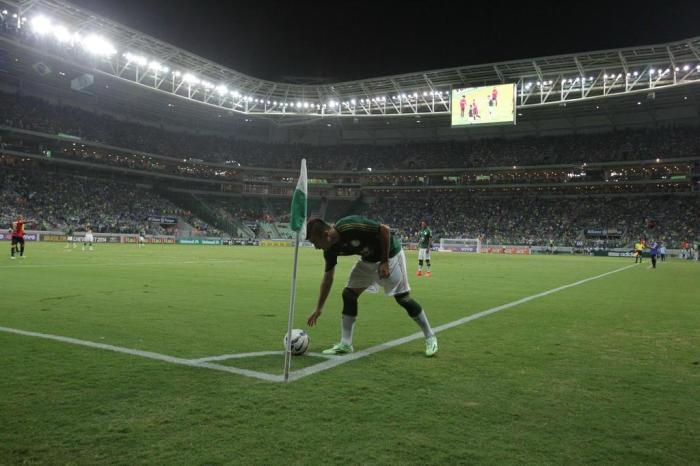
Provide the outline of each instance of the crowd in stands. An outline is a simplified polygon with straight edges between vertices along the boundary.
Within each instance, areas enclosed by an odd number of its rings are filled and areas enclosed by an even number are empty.
[[[52,104],[34,97],[0,92],[0,125],[55,135],[62,132],[89,141],[185,160],[231,163],[232,171],[240,165],[276,168],[296,168],[302,156],[313,169],[353,170],[411,168],[454,168],[592,163],[604,161],[648,160],[700,156],[700,132],[695,128],[672,128],[613,132],[597,135],[573,135],[542,138],[498,139],[383,145],[347,145],[321,146],[259,143],[232,138],[179,133],[126,121],[69,106]],[[551,198],[529,196],[483,197],[441,192],[378,195],[365,213],[394,227],[407,242],[415,239],[420,219],[427,219],[436,238],[479,238],[490,244],[546,245],[553,239],[557,244],[568,245],[586,239],[585,229],[618,229],[621,237],[609,238],[610,244],[625,245],[643,237],[665,242],[669,247],[700,238],[700,201],[698,196],[667,196]],[[160,225],[147,222],[149,216],[176,215],[186,220],[201,233],[216,235],[222,233],[198,219],[195,214],[147,190],[118,182],[49,172],[38,167],[11,167],[0,162],[0,223],[7,226],[18,212],[35,222],[38,229],[62,229],[90,225],[95,232],[137,233],[145,230],[149,234],[168,233]],[[231,217],[251,227],[260,236],[271,234],[260,225],[288,221],[288,203],[252,198],[220,206]],[[110,155],[75,144],[70,154],[82,160],[100,160],[117,165],[149,170],[197,174],[211,167],[180,166],[149,156]],[[568,170],[527,171],[522,177],[545,176],[549,183],[567,181]],[[495,183],[519,182],[512,173],[493,174]],[[427,180],[420,177],[405,177],[394,184],[421,185]],[[670,168],[648,175],[660,177],[677,173]],[[683,173],[697,172],[697,160],[683,169]],[[381,184],[393,181],[382,176],[367,184]],[[477,174],[467,176],[466,183],[478,182]],[[465,177],[445,180],[459,185]]]
[[[110,180],[90,178],[50,172],[38,167],[18,167],[0,160],[0,225],[8,225],[21,213],[28,221],[28,229],[67,231],[71,228],[76,231],[82,231],[89,227],[95,232],[123,233],[127,234],[142,233],[157,235],[164,234],[175,234],[174,225],[163,225],[149,221],[149,217],[181,217],[196,228],[206,224],[151,191],[128,184]]]
[[[425,218],[432,228],[435,242],[442,238],[480,238],[484,244],[548,245],[550,240],[565,247],[581,241],[591,244],[602,238],[586,236],[586,230],[615,230],[620,233],[604,239],[609,246],[626,246],[641,238],[654,239],[672,247],[700,238],[700,196],[578,197],[574,198],[525,196],[495,197],[468,196],[441,192],[379,195],[358,211],[357,207],[352,211],[386,223],[396,230],[404,241],[413,242],[417,238],[420,220]],[[174,232],[147,220],[151,216],[178,216],[194,227],[187,235],[198,234],[217,237],[221,232],[201,221],[187,208],[183,208],[151,191],[118,181],[91,178],[48,171],[37,165],[12,166],[0,158],[0,224],[7,225],[20,213],[32,221],[31,228],[49,230],[79,229],[89,225],[96,232],[166,234]],[[227,218],[237,220],[252,229],[259,238],[271,237],[276,229],[267,226],[284,224],[289,219],[289,200],[254,197],[234,197],[215,201],[208,197],[199,199],[213,211],[224,210]],[[332,200],[327,206],[315,200],[309,205],[313,215],[322,215],[324,211],[335,212]]]
[[[409,169],[454,168],[592,163],[606,161],[644,160],[662,158],[695,157],[700,155],[700,133],[697,128],[675,127],[660,129],[626,130],[594,135],[586,134],[540,138],[492,139],[384,145],[320,145],[263,143],[227,137],[176,132],[102,115],[67,105],[52,104],[39,98],[18,94],[0,93],[0,106],[3,110],[0,125],[50,134],[65,133],[90,141],[184,160],[193,159],[219,163],[228,163],[232,166],[251,166],[277,168],[296,168],[303,156],[311,169],[363,171],[368,169]],[[161,162],[144,159],[145,168],[162,169]]]
[[[431,226],[435,238],[480,238],[484,244],[497,244],[547,246],[552,239],[557,245],[572,246],[578,240],[590,245],[604,238],[609,246],[624,247],[642,238],[665,242],[669,248],[700,237],[700,200],[697,196],[552,198],[520,197],[501,198],[487,197],[460,197],[453,194],[434,194],[430,196],[394,196],[381,198],[371,205],[367,215],[378,219],[395,228],[405,241],[415,241],[418,236],[420,219],[426,219]],[[586,235],[585,230],[618,230],[620,236],[600,238]]]

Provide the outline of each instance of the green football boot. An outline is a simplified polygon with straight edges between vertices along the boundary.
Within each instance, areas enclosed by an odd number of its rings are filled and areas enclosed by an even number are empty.
[[[437,338],[433,336],[426,339],[426,348],[425,353],[427,357],[431,357],[435,355],[437,353],[438,349],[438,345]]]
[[[338,343],[331,348],[324,350],[322,354],[331,355],[338,355],[350,353],[354,351],[352,345],[348,345],[343,343]]]

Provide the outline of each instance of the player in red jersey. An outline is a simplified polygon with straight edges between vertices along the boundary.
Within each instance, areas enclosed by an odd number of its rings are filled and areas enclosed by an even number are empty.
[[[481,117],[479,114],[479,112],[477,104],[475,99],[473,99],[472,104],[472,115],[474,120],[478,119],[477,118],[481,119]]]
[[[494,106],[497,106],[497,103],[498,91],[496,87],[494,87],[491,94],[491,98]]]
[[[19,256],[24,258],[24,233],[25,223],[23,217],[19,214],[16,221],[12,223],[11,236],[11,259],[15,259],[15,252],[19,249]]]

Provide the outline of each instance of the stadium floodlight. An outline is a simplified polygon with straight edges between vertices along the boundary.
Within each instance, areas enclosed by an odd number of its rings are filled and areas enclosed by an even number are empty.
[[[148,64],[148,68],[154,71],[161,71],[162,67],[162,66],[159,62],[153,61],[152,61]]]
[[[52,27],[51,22],[46,16],[42,15],[37,16],[32,18],[31,22],[30,22],[32,29],[35,33],[39,35],[43,35],[51,32]],[[16,18],[16,14],[12,16]]]
[[[354,98],[350,100],[350,103],[353,105],[357,104],[356,103],[356,101]]]
[[[690,66],[688,65],[684,65],[683,67],[683,71],[688,71],[690,68]]]
[[[416,92],[414,92],[413,95],[414,98],[417,98],[418,97],[418,93]]]
[[[67,29],[66,27],[59,25],[54,27],[52,31],[52,32],[54,36],[59,42],[64,43],[70,41],[71,37],[71,35]]]
[[[198,84],[202,81],[195,76],[189,73],[186,73],[186,74],[182,76],[182,80],[187,83],[191,85],[192,84]]]
[[[591,77],[593,76],[589,76],[588,80],[591,81],[595,78]]]
[[[649,71],[650,76],[651,75],[655,74],[655,69],[651,68]]]
[[[174,71],[173,74],[175,77],[179,77],[181,76],[181,72],[179,71]]]
[[[424,97],[427,96],[427,92],[425,91],[424,90],[422,94]]]
[[[638,71],[634,71],[633,74],[633,76],[636,76],[634,77],[638,76],[639,72]]]
[[[216,87],[216,91],[222,96],[229,93],[228,89],[225,85],[221,84],[220,85]]]
[[[2,14],[5,15],[9,14],[8,13],[8,10],[2,10]]]
[[[144,56],[127,53],[125,55],[127,59],[128,60],[133,62],[140,66],[146,66],[148,62],[148,59]]]
[[[100,36],[95,34],[91,34],[83,39],[81,43],[84,49],[89,53],[100,56],[110,57],[117,52],[113,45],[104,38]]]
[[[677,72],[680,71],[680,67],[677,67],[677,66],[673,69]]]

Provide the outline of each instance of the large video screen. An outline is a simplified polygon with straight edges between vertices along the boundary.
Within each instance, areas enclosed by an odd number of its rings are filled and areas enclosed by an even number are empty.
[[[453,126],[461,126],[491,124],[515,124],[515,110],[516,84],[511,84],[477,87],[473,88],[453,89],[451,97],[452,115],[451,122]]]

